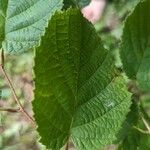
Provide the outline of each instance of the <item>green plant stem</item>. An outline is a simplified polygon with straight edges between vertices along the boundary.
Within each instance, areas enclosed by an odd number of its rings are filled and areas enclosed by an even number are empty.
[[[142,117],[142,120],[149,133],[150,133],[150,127],[148,123],[145,119],[146,118]]]
[[[141,102],[140,104],[140,108],[142,115],[147,121],[148,122],[150,122],[150,118],[144,108]]]
[[[141,112],[141,118],[145,126],[149,132],[150,134],[150,126],[148,122],[146,121],[149,121],[149,117],[145,111],[143,106],[141,102],[140,108]]]
[[[146,131],[135,126],[133,126],[133,128],[144,134],[149,134],[150,136],[150,132],[148,131]]]

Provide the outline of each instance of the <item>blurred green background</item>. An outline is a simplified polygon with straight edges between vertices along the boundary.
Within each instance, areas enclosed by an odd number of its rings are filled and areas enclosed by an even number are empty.
[[[35,130],[35,127],[32,126],[29,120],[28,120],[20,113],[12,113],[4,112],[0,111],[0,150],[46,150],[38,141],[38,136]],[[123,27],[123,22],[128,14],[129,14],[139,0],[113,0],[115,1],[108,2],[102,18],[95,26],[95,27],[103,42],[105,48],[111,51],[113,51],[116,59],[116,66],[120,68],[122,67],[121,63],[119,59],[119,44],[121,40],[122,31]],[[34,65],[33,59],[34,57],[34,51],[29,51],[25,53],[20,55],[7,55],[5,67],[7,72],[13,83],[19,98],[25,109],[32,115],[32,111],[31,102],[33,99],[33,81],[32,76],[33,78],[32,68]],[[2,91],[1,95],[0,104],[0,108],[4,107],[7,108],[18,108],[14,101],[12,94],[7,82],[0,71],[0,90]],[[147,94],[143,94],[141,100],[146,111],[150,114],[150,93],[145,93]],[[112,150],[117,148],[114,144],[105,148],[108,150]],[[150,144],[150,139],[149,142]],[[147,149],[142,149],[145,150]]]

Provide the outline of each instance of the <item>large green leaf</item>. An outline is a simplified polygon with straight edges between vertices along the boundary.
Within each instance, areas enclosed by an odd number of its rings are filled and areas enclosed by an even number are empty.
[[[38,44],[40,36],[44,33],[44,30],[48,20],[56,10],[60,10],[61,9],[63,5],[63,1],[61,0],[0,0],[0,48],[2,43],[3,48],[9,52],[14,51],[18,52],[22,51],[27,50]]]
[[[147,1],[141,2],[136,6],[136,7],[132,14],[126,20],[124,29],[122,43],[121,52],[121,56],[123,64],[123,66],[129,78],[138,80],[139,87],[140,87],[144,90],[150,90],[150,0],[145,0]]]
[[[72,140],[78,150],[95,150],[108,144],[115,140],[115,135],[119,130],[130,107],[130,95],[127,91],[124,80],[119,74],[115,67],[113,57],[111,53],[104,49],[98,36],[90,23],[85,20],[78,10],[70,9],[66,12],[58,13],[57,12],[50,22],[45,35],[42,39],[40,47],[37,48],[36,52],[34,72],[35,74],[35,99],[33,102],[33,106],[34,116],[38,126],[37,129],[41,137],[41,142],[49,148],[56,149],[60,149],[68,140]]]

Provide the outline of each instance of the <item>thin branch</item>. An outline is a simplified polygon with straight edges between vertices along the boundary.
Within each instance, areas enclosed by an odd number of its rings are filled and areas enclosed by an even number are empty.
[[[10,88],[11,88],[15,101],[18,105],[21,112],[31,121],[34,126],[35,126],[35,122],[31,116],[25,111],[21,103],[18,98],[15,90],[13,85],[6,72],[4,68],[4,52],[2,48],[1,51],[1,61],[0,68],[2,71],[2,72],[8,83]]]
[[[10,88],[11,88],[14,98],[19,107],[21,112],[33,123],[34,126],[35,124],[35,123],[33,119],[24,109],[21,103],[18,98],[15,90],[13,85],[6,72],[3,66],[1,64],[0,67],[2,71],[2,72],[4,75],[8,83]]]

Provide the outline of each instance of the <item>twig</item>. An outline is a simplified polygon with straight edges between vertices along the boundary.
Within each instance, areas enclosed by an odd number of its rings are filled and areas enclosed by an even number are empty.
[[[24,109],[21,103],[18,98],[15,90],[13,85],[6,72],[4,68],[4,53],[2,48],[1,56],[1,60],[2,62],[1,63],[3,64],[0,64],[0,68],[2,71],[2,72],[8,83],[10,88],[11,88],[14,98],[19,107],[20,111],[31,121],[33,125],[35,125],[35,121],[33,119]]]
[[[21,103],[18,98],[12,83],[7,74],[3,66],[1,64],[0,67],[9,85],[11,89],[15,100],[19,107],[21,112],[24,113],[24,114],[35,126],[35,123],[33,119],[24,109]]]
[[[18,98],[14,88],[11,81],[10,80],[4,68],[0,65],[2,71],[5,77],[8,82],[9,85],[11,89],[15,100],[19,107],[21,112],[24,113],[25,117],[26,116],[34,125],[35,123],[33,119],[24,109],[21,103]]]

